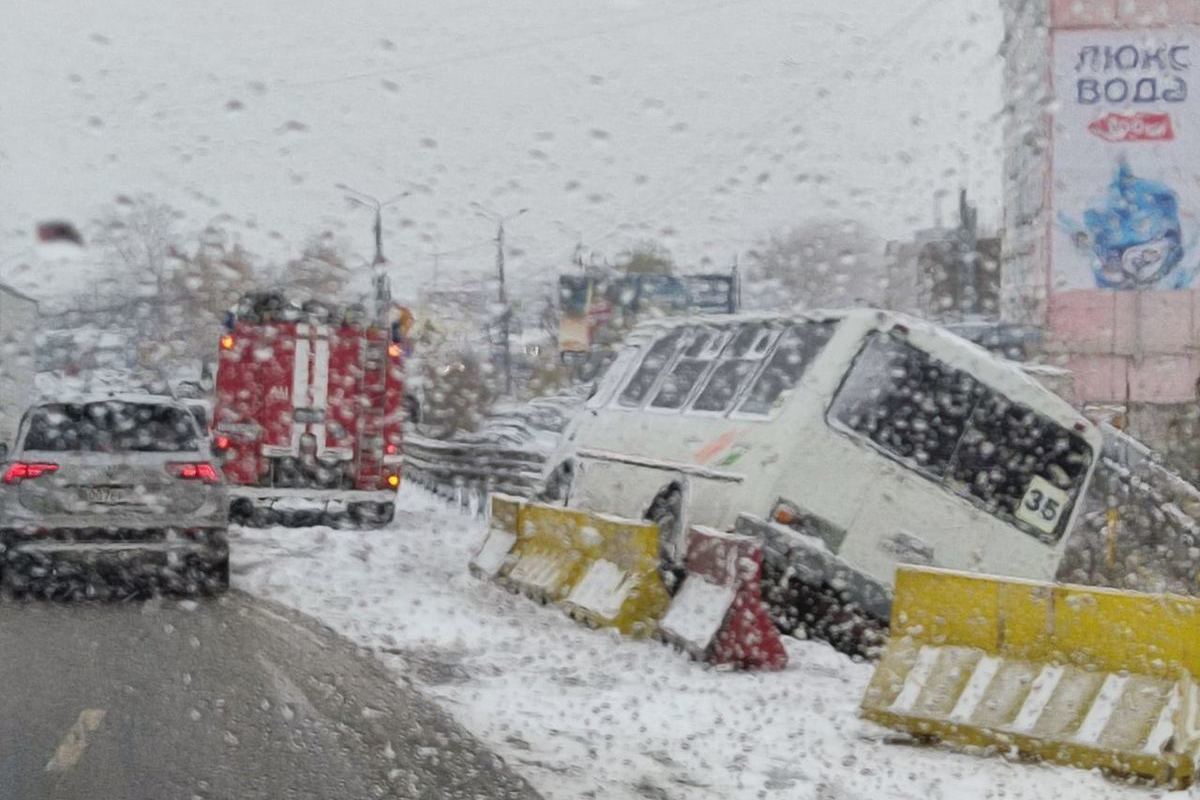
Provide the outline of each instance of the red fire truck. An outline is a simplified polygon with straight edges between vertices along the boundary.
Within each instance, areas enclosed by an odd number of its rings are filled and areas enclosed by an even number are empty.
[[[273,292],[245,296],[228,316],[220,344],[213,421],[213,443],[231,490],[231,520],[251,524],[345,524],[366,528],[385,524],[393,518],[394,499],[400,478],[404,408],[403,371],[407,325],[411,318],[404,309],[395,306],[380,319],[370,319],[362,306],[333,307],[313,301],[301,305]]]

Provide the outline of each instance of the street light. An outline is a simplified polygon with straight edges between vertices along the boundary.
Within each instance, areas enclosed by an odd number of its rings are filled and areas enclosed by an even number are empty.
[[[579,267],[581,271],[585,271],[584,259],[583,255],[584,251],[584,235],[582,231],[573,228],[557,220],[554,224],[560,230],[576,239],[576,243],[572,261]]]
[[[381,213],[383,209],[408,196],[412,192],[406,191],[383,201],[338,182],[335,187],[345,192],[346,199],[353,205],[364,207],[374,211],[374,225],[375,255],[371,265],[373,273],[372,277],[375,293],[376,315],[381,317],[391,300],[390,288],[383,267],[386,262],[382,247],[382,228]]]
[[[523,208],[508,215],[502,215],[476,202],[471,202],[471,206],[475,211],[476,215],[489,220],[497,225],[496,242],[497,246],[496,263],[499,281],[499,301],[502,308],[502,342],[505,377],[505,395],[511,395],[512,387],[510,341],[510,310],[508,305],[506,289],[504,248],[505,223],[514,219],[528,212],[529,208]]]
[[[372,196],[354,189],[342,183],[336,183],[335,187],[347,193],[346,198],[351,204],[370,209],[375,212],[374,221],[375,254],[373,265],[374,267],[386,262],[382,249],[382,232],[381,213],[383,209],[392,205],[411,194],[410,190],[404,192],[382,201]]]

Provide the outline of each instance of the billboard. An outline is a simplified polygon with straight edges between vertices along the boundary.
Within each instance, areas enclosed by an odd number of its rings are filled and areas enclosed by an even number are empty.
[[[1200,59],[1200,26],[1182,25],[1168,29],[1134,30],[1065,30],[1054,32],[1053,68],[1056,100],[1053,130],[1051,292],[1082,289],[1165,290],[1200,288],[1196,275],[1200,264],[1200,99],[1192,94],[1200,89],[1193,79]]]

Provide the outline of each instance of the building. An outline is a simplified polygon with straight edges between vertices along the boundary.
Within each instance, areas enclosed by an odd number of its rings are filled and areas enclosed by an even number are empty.
[[[0,284],[0,442],[10,447],[14,442],[19,420],[36,395],[35,378],[35,335],[39,325],[38,301],[4,284]]]
[[[958,225],[952,228],[940,226],[917,231],[911,241],[889,241],[885,250],[886,306],[943,323],[995,321],[999,318],[1000,265],[1001,241],[997,236],[981,236],[978,229],[976,209],[969,205],[964,191],[959,194]]]
[[[1193,447],[1200,369],[1200,279],[1200,84],[1200,3],[1190,0],[1002,0],[1005,17],[1005,249],[1002,259],[1001,316],[1006,322],[1040,329],[1047,359],[1074,372],[1075,400],[1085,407],[1114,413],[1136,435],[1183,458],[1196,475],[1200,448]]]

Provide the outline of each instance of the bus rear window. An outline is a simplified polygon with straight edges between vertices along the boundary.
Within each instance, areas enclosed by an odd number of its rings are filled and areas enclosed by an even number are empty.
[[[1030,534],[1051,543],[1060,538],[1094,454],[1085,440],[1025,405],[1013,401],[959,369],[953,368],[890,333],[873,334],[852,364],[829,409],[829,417],[947,489]]]

